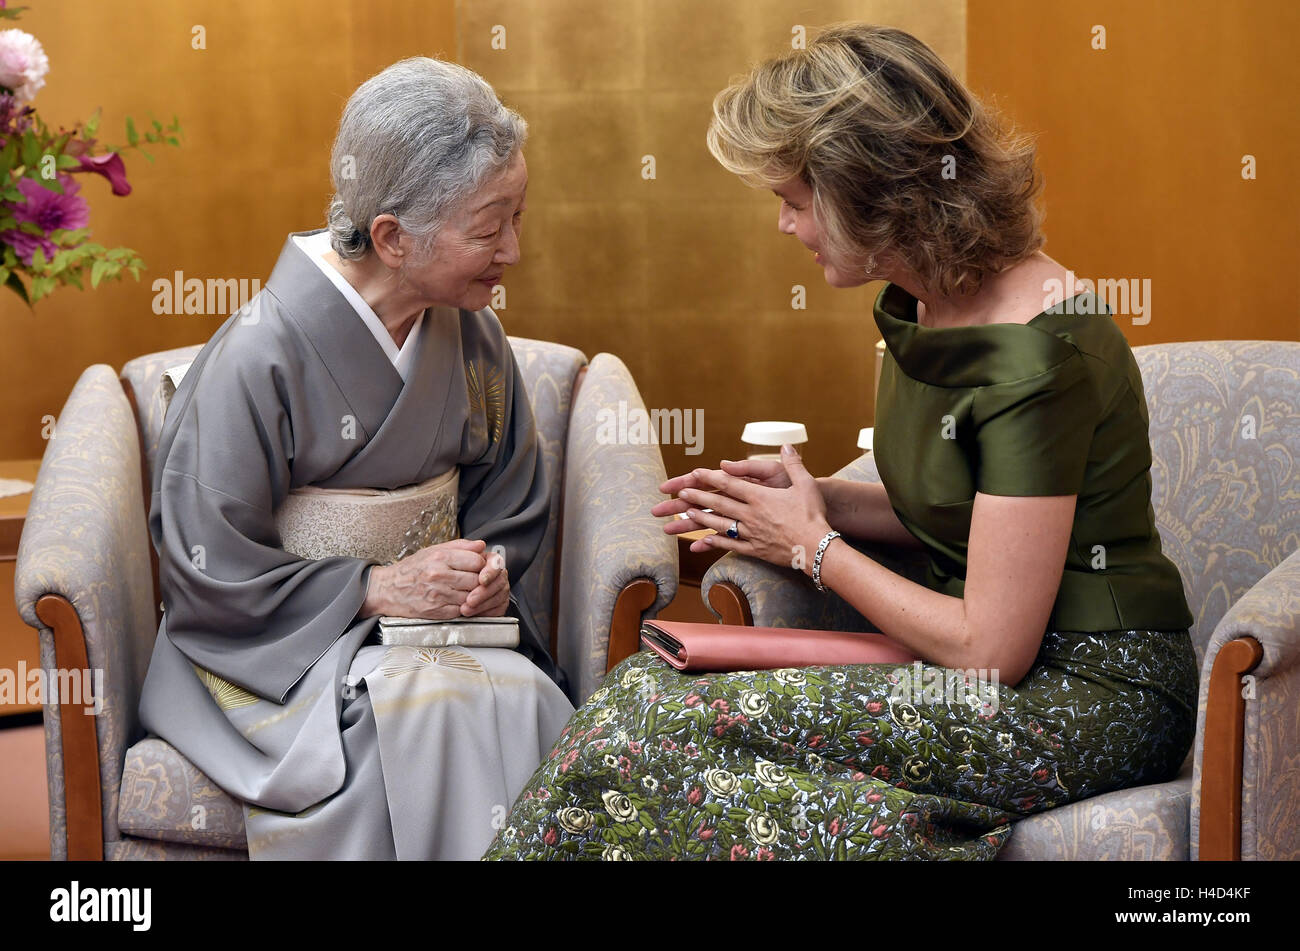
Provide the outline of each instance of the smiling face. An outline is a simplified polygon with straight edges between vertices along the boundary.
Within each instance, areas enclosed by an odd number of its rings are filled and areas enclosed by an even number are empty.
[[[782,233],[795,235],[803,245],[813,252],[813,260],[822,267],[826,281],[830,286],[842,288],[858,286],[873,280],[885,279],[880,272],[882,266],[879,259],[875,269],[869,273],[865,269],[865,263],[839,261],[824,249],[821,230],[813,211],[813,189],[801,179],[795,177],[774,188],[774,193],[782,199],[777,225]]]
[[[479,310],[489,305],[493,286],[500,283],[506,268],[520,260],[520,240],[527,185],[527,168],[521,151],[504,170],[491,178],[453,210],[441,229],[429,254],[422,259],[417,255],[402,267],[403,281],[416,296],[424,300],[470,310]]]

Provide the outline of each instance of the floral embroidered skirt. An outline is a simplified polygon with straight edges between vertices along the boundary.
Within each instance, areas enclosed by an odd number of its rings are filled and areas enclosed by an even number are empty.
[[[929,665],[852,665],[709,674],[681,674],[647,650],[622,661],[575,714],[516,802],[483,859],[993,859],[1024,816],[1117,789],[1170,780],[1179,771],[1193,740],[1199,676],[1189,632],[1116,631],[1101,633],[1047,633],[1031,671],[1013,688],[977,671],[956,672]]]

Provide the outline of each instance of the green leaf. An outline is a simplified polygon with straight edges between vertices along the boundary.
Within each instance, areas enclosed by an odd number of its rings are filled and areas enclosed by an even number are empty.
[[[31,302],[26,287],[17,272],[10,272],[6,281],[5,285],[18,294],[30,308]]]
[[[34,249],[32,259],[32,267],[34,271],[43,271],[46,266],[46,261],[43,249],[39,246]]]
[[[27,169],[33,168],[39,160],[42,150],[39,142],[33,132],[29,130],[21,136],[21,164]]]
[[[167,136],[166,140],[170,145],[179,147],[180,143],[176,136]]]
[[[139,153],[152,163],[154,162],[153,156],[148,152],[143,149],[139,149]]]
[[[31,299],[33,303],[52,292],[56,286],[56,281],[52,278],[41,276],[34,276],[32,280],[31,293]]]
[[[91,287],[96,289],[110,266],[107,261],[102,260],[98,260],[93,263],[91,274]]]
[[[127,137],[129,146],[136,146],[139,140],[139,136],[137,132],[132,118],[129,116],[125,119]]]
[[[92,137],[97,130],[100,119],[101,108],[97,108],[86,121],[84,125],[84,132],[87,137]]]
[[[158,132],[163,132],[164,128],[163,124],[154,116],[151,123],[154,130]]]
[[[78,159],[71,156],[61,154],[56,157],[56,168],[61,169],[65,169],[79,167],[81,163]]]
[[[75,286],[80,290],[85,291],[78,272],[74,270],[70,270],[65,273],[64,277],[67,282]]]

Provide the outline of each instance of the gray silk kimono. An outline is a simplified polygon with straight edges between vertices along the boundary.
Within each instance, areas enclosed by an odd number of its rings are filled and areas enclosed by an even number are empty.
[[[528,399],[504,331],[490,308],[474,312],[439,306],[426,311],[410,378],[403,380],[357,313],[290,236],[263,291],[216,332],[184,375],[165,418],[155,463],[149,526],[159,556],[164,612],[139,709],[145,728],[169,741],[226,791],[244,801],[253,858],[476,858],[571,713],[564,675],[553,662],[518,582],[536,555],[548,520],[549,493]],[[373,561],[350,557],[300,558],[281,548],[273,514],[291,489],[303,486],[394,489],[429,479],[458,466],[460,535],[504,548],[521,639],[518,650],[463,648],[418,651],[377,646],[377,618],[358,618]]]

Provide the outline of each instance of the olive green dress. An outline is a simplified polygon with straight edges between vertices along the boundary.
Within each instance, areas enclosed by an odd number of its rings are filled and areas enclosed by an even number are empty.
[[[878,470],[900,520],[929,549],[928,585],[941,592],[962,597],[974,493],[1013,496],[1078,495],[1064,575],[1036,661],[1022,681],[1011,686],[926,665],[856,665],[684,675],[644,650],[621,663],[577,712],[510,812],[484,858],[719,859],[820,858],[993,858],[1023,816],[1120,788],[1168,780],[1178,772],[1193,739],[1198,676],[1181,578],[1161,550],[1152,510],[1147,410],[1139,370],[1115,321],[1091,293],[1077,296],[1025,323],[931,329],[917,325],[915,297],[890,283],[876,300],[874,316],[888,346],[875,416]]]

